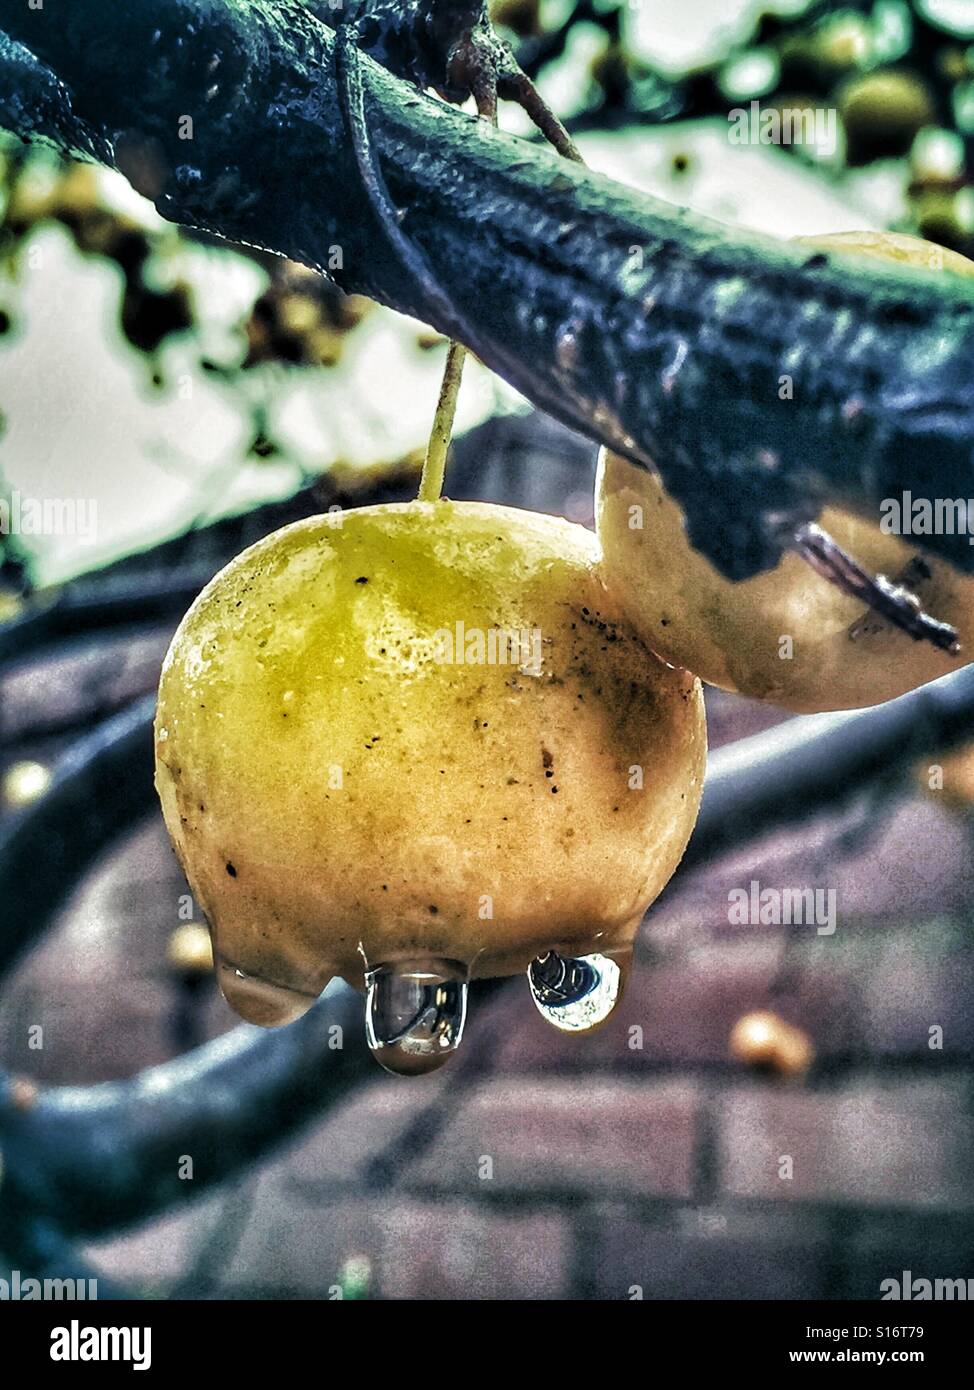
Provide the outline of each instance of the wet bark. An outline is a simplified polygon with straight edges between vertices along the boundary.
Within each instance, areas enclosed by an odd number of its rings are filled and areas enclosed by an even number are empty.
[[[122,8],[91,0],[50,0],[37,12],[18,0],[0,0],[0,27],[11,39],[0,47],[0,124],[122,167],[167,218],[285,254],[460,338],[543,410],[638,461],[654,460],[684,507],[692,540],[724,573],[739,579],[773,565],[798,523],[815,518],[827,498],[878,519],[879,503],[907,491],[932,498],[974,498],[974,298],[962,280],[840,258],[729,230],[568,163],[535,143],[506,135],[418,90],[414,81],[430,79],[435,60],[402,44],[402,15],[436,11],[434,0],[421,0],[402,11],[378,0],[361,42],[404,76],[362,56],[366,111],[373,143],[404,232],[421,254],[440,293],[432,298],[395,252],[360,185],[336,87],[333,31],[297,0],[131,0]],[[974,552],[965,535],[939,535],[926,542],[963,569],[974,570]]]

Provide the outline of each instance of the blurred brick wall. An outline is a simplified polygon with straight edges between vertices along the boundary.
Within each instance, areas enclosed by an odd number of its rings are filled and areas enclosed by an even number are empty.
[[[935,801],[906,791],[857,813],[787,833],[679,880],[647,919],[628,996],[612,1023],[590,1039],[560,1036],[541,1022],[520,980],[473,1013],[460,1062],[429,1079],[376,1078],[262,1168],[182,1212],[88,1250],[99,1266],[147,1295],[328,1297],[350,1258],[368,1259],[372,1297],[625,1298],[636,1285],[646,1298],[878,1297],[880,1281],[910,1268],[918,1277],[974,1276],[974,1043],[970,841],[967,824]],[[184,885],[155,816],[95,867],[52,933],[19,967],[3,988],[0,1062],[49,1083],[119,1077],[173,1055],[178,992],[164,959]],[[821,885],[837,889],[840,924],[835,935],[727,925],[727,890],[755,877],[767,885]],[[819,1058],[804,1083],[754,1075],[728,1057],[727,1034],[742,1012],[771,1005],[810,1034]],[[714,694],[708,704],[715,743],[767,725],[769,711]],[[212,1037],[235,1021],[211,989],[196,1006],[199,1035]],[[44,1024],[44,1051],[26,1051],[26,1028]],[[155,658],[151,647],[126,670],[149,671]],[[928,1048],[928,1029],[943,1027],[943,1051]],[[795,1176],[779,1178],[779,1159],[792,1156]],[[643,1048],[630,1048],[630,1026],[639,1024]]]

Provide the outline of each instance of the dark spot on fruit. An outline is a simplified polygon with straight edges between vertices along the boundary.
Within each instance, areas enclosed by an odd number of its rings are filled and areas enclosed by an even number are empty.
[[[438,907],[435,905],[429,905],[428,911],[432,915],[438,915]]]
[[[226,873],[233,878],[237,878],[237,870],[231,861],[226,861]]]
[[[358,585],[364,585],[368,583],[368,578],[364,576],[356,578],[355,583]]]

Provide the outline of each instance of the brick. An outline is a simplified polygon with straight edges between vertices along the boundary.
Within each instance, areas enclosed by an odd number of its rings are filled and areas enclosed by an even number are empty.
[[[85,1244],[81,1252],[92,1264],[96,1272],[111,1278],[138,1297],[162,1297],[190,1269],[201,1246],[218,1227],[227,1199],[223,1194],[195,1202],[181,1210],[169,1213],[128,1233]]]
[[[172,1054],[164,998],[158,988],[143,980],[125,981],[117,977],[106,980],[95,998],[91,988],[60,997],[31,988],[16,991],[4,1005],[4,1026],[0,1046],[0,1058],[5,1066],[45,1084],[78,1084],[123,1078],[142,1068],[167,1060]],[[35,1050],[28,1047],[28,1026],[43,1027],[43,1047]]]
[[[769,1087],[741,1086],[723,1095],[719,1107],[719,1159],[722,1190],[732,1196],[789,1201],[874,1204],[915,1208],[961,1209],[972,1205],[970,1153],[974,1142],[974,1130],[963,1086],[942,1082],[905,1082],[883,1087],[860,1083],[836,1092],[783,1091]],[[795,1175],[790,1181],[777,1176],[780,1156],[792,1155]]]
[[[957,1060],[974,1051],[974,952],[962,935],[974,883],[964,827],[930,798],[919,797],[871,823],[875,839],[837,843],[835,819],[785,830],[675,882],[644,924],[639,965],[617,1017],[604,1030],[580,1039],[548,1029],[530,1003],[523,980],[495,1002],[474,1010],[463,1053],[498,1071],[473,1090],[453,1085],[462,1061],[432,1078],[365,1085],[247,1180],[126,1235],[85,1247],[103,1272],[150,1296],[164,1295],[204,1261],[199,1292],[211,1294],[326,1297],[350,1257],[369,1258],[373,1297],[624,1298],[636,1283],[647,1298],[878,1297],[880,1281],[910,1268],[916,1277],[967,1278],[974,1239],[970,1078],[958,1074]],[[1,1060],[53,1082],[122,1076],[170,1054],[173,994],[163,960],[183,881],[155,814],[97,862],[53,933],[25,958],[4,986]],[[768,1005],[784,946],[779,929],[729,928],[725,893],[753,877],[768,886],[836,886],[841,926],[833,939],[797,928],[788,958],[793,989],[774,1006],[810,1031],[833,1087],[813,1072],[811,1090],[760,1084],[726,1057],[727,1033],[741,1012]],[[714,741],[762,727],[778,713],[719,695],[710,699]],[[202,1005],[205,1035],[233,1026],[235,1018],[212,991]],[[23,1053],[24,1020],[45,1023],[49,1045],[41,1055]],[[714,1094],[713,1149],[700,1122],[703,1084]],[[396,1160],[384,1186],[369,1169],[375,1155],[391,1151]],[[432,1097],[442,1107],[425,1135],[412,1125]],[[926,1048],[932,1023],[944,1026],[944,1054]],[[792,1183],[776,1176],[782,1151],[796,1158]],[[829,1061],[856,1063],[872,1054],[871,1073],[841,1071]],[[627,1046],[634,1023],[643,1028],[643,1051]],[[477,1175],[482,1154],[493,1159],[493,1179]],[[889,1059],[915,1059],[915,1070],[886,1065]]]
[[[334,1203],[307,1203],[287,1197],[279,1186],[262,1190],[253,1202],[253,1215],[235,1251],[230,1252],[221,1291],[225,1295],[330,1297],[349,1259],[366,1259],[371,1269],[369,1296],[387,1298],[553,1298],[567,1294],[571,1235],[560,1213],[543,1207],[511,1212],[456,1202],[430,1204],[384,1195],[381,1202],[356,1199]]]
[[[843,846],[834,819],[825,819],[815,825],[783,830],[761,845],[757,863],[753,845],[746,848],[724,865],[715,865],[708,878],[709,890],[726,903],[727,888],[745,886],[755,877],[766,887],[807,886],[835,889],[838,927],[832,938],[818,937],[819,942],[837,944],[849,929],[862,921],[910,922],[952,911],[965,912],[974,886],[968,839],[963,823],[927,797],[905,798],[895,811],[879,819],[867,835],[851,836]],[[816,935],[813,926],[795,928],[799,940]]]
[[[632,1191],[663,1197],[686,1196],[692,1190],[700,1097],[694,1085],[679,1081],[651,1084],[595,1080],[581,1081],[557,1079],[550,1082],[497,1080],[482,1087],[465,1102],[412,1174],[413,1181],[435,1188],[471,1189],[484,1198],[503,1191],[532,1192]],[[483,1158],[491,1159],[493,1176],[480,1178]]]
[[[262,1169],[262,1183],[276,1179],[289,1189],[310,1196],[317,1193],[324,1195],[332,1188],[363,1182],[371,1161],[389,1152],[398,1157],[403,1156],[401,1143],[408,1127],[419,1112],[442,1094],[446,1073],[438,1073],[428,1077],[380,1081],[364,1087],[336,1107]]]
[[[974,1053],[974,1014],[969,1003],[974,992],[974,951],[959,946],[951,933],[940,932],[932,925],[921,934],[914,932],[897,939],[876,942],[876,957],[865,973],[863,985],[864,1008],[863,1038],[870,1051],[884,1055],[916,1055],[933,1064],[941,1056]],[[930,1048],[930,1028],[936,1025],[942,1029],[942,1051]]]
[[[165,962],[169,934],[178,924],[179,896],[187,891],[159,818],[153,815],[126,837],[112,854],[97,863],[51,931],[16,967],[4,985],[3,1029],[0,1033],[0,1061],[49,1085],[115,1080],[171,1058],[177,1046],[174,1029],[180,991]],[[196,996],[194,1005],[201,1040],[218,1035],[239,1022],[223,1002],[213,982]],[[44,1026],[44,1048],[28,1051],[26,1027],[35,1023]]]
[[[379,1278],[382,1297],[400,1299],[553,1299],[567,1296],[570,1290],[570,1265],[573,1243],[565,1212],[557,1207],[535,1207],[508,1212],[463,1203],[401,1204],[382,1209],[378,1219],[386,1238]]]
[[[883,823],[881,832],[867,842],[860,854],[839,859],[840,869],[836,882],[840,917],[848,921],[860,917],[908,923],[952,911],[966,913],[974,886],[968,834],[962,821],[943,810],[932,798],[917,797],[904,800],[896,811]]]
[[[359,1198],[319,1204],[305,1202],[286,1192],[280,1183],[269,1185],[259,1183],[252,1199],[250,1217],[236,1245],[229,1241],[220,1282],[220,1296],[291,1297],[329,1298],[349,1260],[366,1258],[374,1272],[382,1266],[384,1236],[376,1218],[376,1203]]]
[[[829,1296],[829,1268],[825,1226],[813,1217],[783,1220],[716,1207],[681,1210],[665,1220],[645,1221],[622,1209],[594,1216],[589,1224],[593,1239],[593,1296],[603,1299],[630,1299],[640,1295],[645,1300],[692,1299],[799,1299]]]

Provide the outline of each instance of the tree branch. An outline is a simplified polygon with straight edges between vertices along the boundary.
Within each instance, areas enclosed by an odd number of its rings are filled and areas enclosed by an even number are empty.
[[[700,814],[681,866],[686,871],[772,831],[806,821],[825,812],[832,813],[876,781],[910,773],[915,762],[928,755],[935,756],[974,737],[974,668],[969,667],[875,708],[793,718],[774,728],[727,745],[710,756]]]
[[[247,1025],[174,1060],[123,1081],[85,1087],[54,1087],[28,1106],[13,1102],[10,1083],[0,1073],[0,1126],[5,1164],[4,1207],[23,1205],[67,1234],[96,1234],[128,1226],[173,1206],[182,1206],[229,1179],[288,1140],[315,1116],[321,1116],[376,1070],[364,1042],[361,995],[338,983],[303,1018],[283,1029],[265,1030]],[[192,1158],[192,1182],[180,1175],[184,1157]]]
[[[107,162],[111,161],[110,143],[100,137],[73,111],[70,95],[64,85],[28,50],[0,31],[0,125],[26,139],[46,139],[63,150]]]
[[[879,502],[905,492],[943,498],[974,497],[974,299],[963,282],[800,248],[728,230],[607,180],[425,96],[363,56],[361,66],[370,136],[402,225],[466,328],[465,344],[550,414],[638,460],[652,457],[687,514],[692,542],[730,577],[741,578],[774,564],[798,524],[814,519],[826,497],[877,518]],[[361,189],[338,102],[333,62],[334,34],[297,0],[129,0],[123,8],[92,0],[49,0],[37,11],[18,0],[0,0],[0,26],[37,56],[62,85],[43,89],[55,107],[39,122],[14,89],[0,97],[0,117],[24,135],[44,134],[66,149],[109,158],[141,182],[165,217],[290,256],[332,275],[336,282],[451,331],[386,242]],[[974,552],[965,535],[939,535],[925,542],[963,569],[974,570]],[[13,66],[37,91],[38,71],[22,62]],[[185,115],[193,118],[193,139],[180,139]]]

